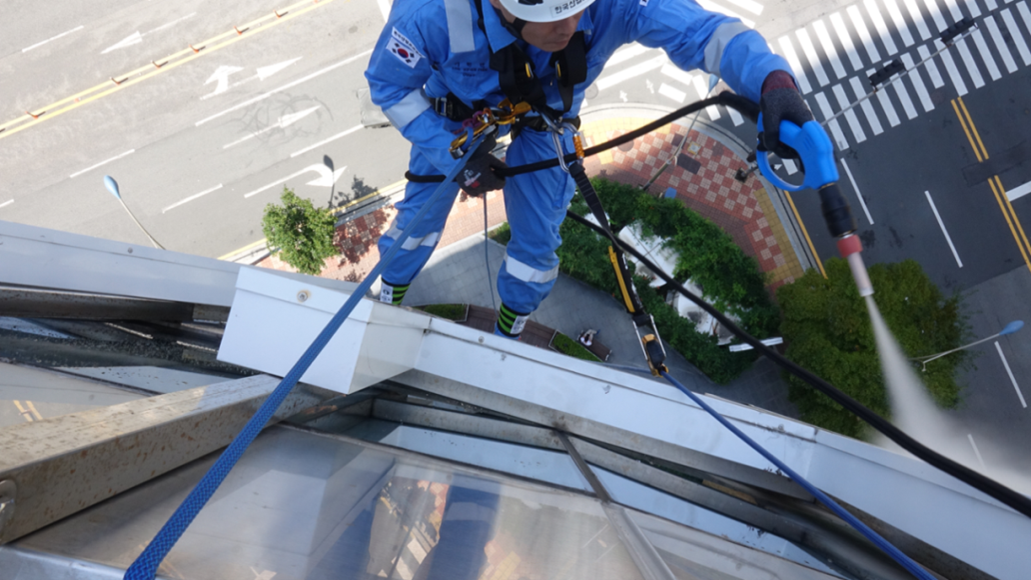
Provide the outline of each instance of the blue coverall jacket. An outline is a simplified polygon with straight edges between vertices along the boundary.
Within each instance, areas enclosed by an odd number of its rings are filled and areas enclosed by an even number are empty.
[[[396,0],[366,72],[373,102],[380,106],[393,125],[411,142],[410,172],[421,175],[444,174],[456,163],[447,150],[459,125],[435,112],[429,99],[454,94],[468,105],[483,99],[493,106],[503,100],[497,73],[489,68],[489,44],[495,51],[517,41],[534,64],[552,109],[563,110],[554,69],[548,62],[551,55],[514,38],[501,23],[501,16],[487,0],[483,0],[484,30],[477,25],[477,0]],[[673,63],[685,70],[701,69],[719,76],[738,93],[758,102],[763,81],[774,70],[791,71],[785,60],[771,52],[763,38],[736,19],[703,10],[692,0],[596,0],[584,12],[578,27],[585,32],[588,71],[586,81],[576,86],[572,107],[566,117],[578,115],[585,89],[598,78],[607,59],[619,48],[631,42],[664,49]],[[513,312],[527,315],[536,309],[554,285],[558,272],[559,227],[575,189],[571,178],[558,168],[508,178],[504,191],[506,212],[513,235],[498,277],[498,290],[504,305]],[[459,188],[456,183],[419,225],[409,222],[438,184],[409,183],[392,227],[379,241],[382,254],[405,228],[415,228],[382,279],[392,285],[406,285],[420,272],[436,245]],[[524,129],[508,148],[506,162],[510,165],[522,165],[557,156],[549,133]]]

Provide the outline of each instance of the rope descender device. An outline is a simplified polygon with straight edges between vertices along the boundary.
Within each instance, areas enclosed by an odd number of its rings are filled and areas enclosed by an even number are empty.
[[[462,133],[451,142],[450,151],[453,158],[457,159],[463,155],[462,148],[472,138],[495,131],[497,125],[508,125],[513,123],[522,115],[531,110],[531,106],[525,102],[513,105],[507,97],[495,108],[486,108],[476,111],[471,118],[462,122]]]

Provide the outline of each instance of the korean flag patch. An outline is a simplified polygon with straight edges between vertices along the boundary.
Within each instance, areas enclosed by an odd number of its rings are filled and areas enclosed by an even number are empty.
[[[409,40],[395,28],[393,28],[391,37],[388,42],[387,49],[408,66],[414,68],[422,57],[421,53],[416,49],[413,43]]]

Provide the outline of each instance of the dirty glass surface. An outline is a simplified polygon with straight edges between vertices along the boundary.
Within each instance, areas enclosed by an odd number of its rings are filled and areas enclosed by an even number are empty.
[[[268,580],[395,578],[405,580],[549,579],[630,580],[642,577],[606,517],[600,503],[593,498],[358,441],[275,426],[259,437],[166,559],[159,573],[170,578]],[[8,545],[8,549],[46,552],[57,558],[76,558],[124,569],[150,540],[215,459],[211,455]],[[9,553],[5,563],[20,562]]]
[[[122,403],[142,398],[146,395],[104,385],[94,381],[56,372],[8,364],[0,362],[0,428],[47,419],[75,412]]]

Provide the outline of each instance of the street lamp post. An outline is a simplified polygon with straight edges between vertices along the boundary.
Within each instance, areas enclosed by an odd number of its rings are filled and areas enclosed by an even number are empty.
[[[689,138],[690,133],[694,126],[697,119],[701,112],[699,109],[692,117],[692,120],[684,137],[678,145],[674,152],[663,164],[660,168],[656,170],[648,181],[639,188],[645,192],[671,164],[675,162]],[[719,82],[720,77],[714,74],[710,74],[710,79],[708,92],[701,98],[705,100]]]
[[[1020,320],[1009,322],[1000,332],[993,335],[954,349],[926,357],[918,357],[911,359],[922,363],[922,371],[926,372],[926,364],[931,361],[947,355],[993,339],[997,337],[1014,333],[1019,330],[1024,326],[1024,322]]]
[[[106,187],[116,198],[134,222],[143,232],[153,244],[156,247],[160,249],[164,249],[149,233],[135,217],[121,198],[119,188],[117,183],[110,175],[104,175],[104,183]]]

